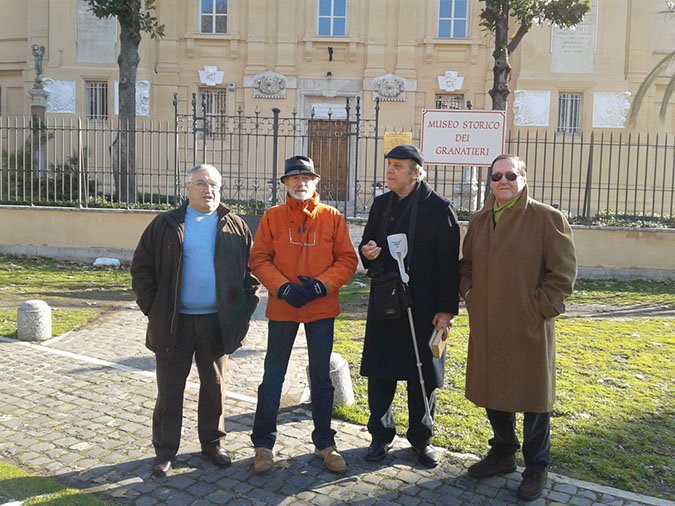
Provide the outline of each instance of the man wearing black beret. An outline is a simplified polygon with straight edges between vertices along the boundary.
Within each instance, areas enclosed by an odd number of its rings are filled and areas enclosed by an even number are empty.
[[[425,175],[423,155],[414,145],[404,144],[395,147],[385,155],[388,192],[374,200],[359,248],[362,263],[372,278],[361,370],[361,374],[368,377],[368,398],[370,413],[368,427],[372,440],[365,458],[369,461],[380,461],[385,458],[396,432],[390,409],[399,379],[407,381],[409,423],[407,437],[420,462],[426,467],[435,467],[439,460],[430,442],[433,430],[434,390],[443,385],[445,353],[435,359],[427,343],[434,329],[441,331],[445,340],[454,316],[458,313],[458,276],[459,228],[456,214],[450,201],[437,193],[423,180]],[[405,232],[408,240],[405,267],[410,279],[408,284],[415,332],[413,338],[407,313],[403,312],[395,318],[382,319],[382,314],[375,309],[373,287],[377,280],[400,271],[388,248],[387,236]],[[420,363],[418,367],[413,340],[417,343]],[[425,405],[428,400],[430,407],[428,414]],[[425,381],[421,388],[420,373]]]

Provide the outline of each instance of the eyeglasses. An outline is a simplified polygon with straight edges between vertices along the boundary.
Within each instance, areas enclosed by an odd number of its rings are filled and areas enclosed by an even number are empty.
[[[308,239],[308,228],[304,226],[295,226],[292,221],[291,221],[288,227],[289,237],[289,241],[291,244],[303,246],[316,246],[316,226],[317,225],[313,224],[312,229],[312,237],[310,242]]]
[[[221,187],[222,186],[215,183],[207,183],[203,180],[199,180],[195,182],[191,182],[191,184],[195,185],[198,189],[203,190],[207,188],[214,191],[220,191]]]
[[[514,172],[507,172],[505,173],[492,173],[490,176],[491,181],[494,182],[499,182],[502,178],[504,175],[508,181],[512,182],[516,180],[519,176],[520,175]]]

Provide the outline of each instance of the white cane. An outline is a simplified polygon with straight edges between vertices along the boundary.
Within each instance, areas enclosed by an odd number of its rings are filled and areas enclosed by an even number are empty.
[[[397,262],[401,279],[407,291],[408,289],[409,275],[405,269],[404,260],[408,251],[407,237],[405,233],[399,233],[387,236],[387,240],[390,253]],[[407,311],[408,319],[412,337],[416,361],[425,409],[425,414],[421,422],[433,432],[433,422],[429,400],[426,395],[425,382],[423,376],[422,367],[419,352],[411,307],[408,306]]]

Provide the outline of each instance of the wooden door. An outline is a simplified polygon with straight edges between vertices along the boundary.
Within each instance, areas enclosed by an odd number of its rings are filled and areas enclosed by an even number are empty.
[[[321,175],[320,191],[322,201],[345,201],[348,194],[347,190],[348,186],[347,176],[348,158],[348,122],[341,120],[310,120],[308,127],[308,154],[314,162],[316,171]]]

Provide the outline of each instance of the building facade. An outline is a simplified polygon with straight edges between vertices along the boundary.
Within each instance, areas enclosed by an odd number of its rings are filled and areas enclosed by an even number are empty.
[[[381,101],[380,122],[384,128],[418,132],[421,110],[432,108],[458,108],[491,109],[492,65],[492,37],[479,28],[480,1],[472,0],[158,0],[156,14],[166,33],[162,39],[142,38],[137,79],[137,114],[160,120],[172,120],[174,92],[182,113],[190,111],[193,92],[198,95],[197,106],[209,114],[266,113],[278,107],[283,115],[339,119],[344,113],[344,97],[360,97],[363,114],[368,116],[378,96]],[[571,133],[593,129],[625,129],[624,116],[638,86],[654,64],[675,48],[675,18],[664,13],[673,3],[662,0],[592,0],[592,10],[581,25],[571,31],[535,25],[512,57],[513,70],[507,122],[510,127],[544,128]],[[47,114],[56,117],[76,117],[98,120],[116,115],[117,56],[120,47],[116,20],[97,20],[88,10],[86,0],[0,0],[0,116],[30,115],[32,89],[36,73],[33,45],[44,46],[42,75],[48,94]],[[664,74],[649,92],[634,130],[673,133],[675,118],[670,105],[665,121],[658,120],[658,107],[668,81]]]

